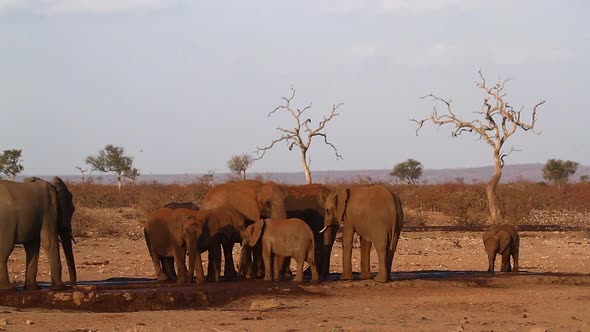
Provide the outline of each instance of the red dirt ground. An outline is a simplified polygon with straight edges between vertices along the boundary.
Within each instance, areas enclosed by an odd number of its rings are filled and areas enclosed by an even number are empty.
[[[590,235],[582,232],[521,232],[521,268],[524,272],[517,274],[500,273],[490,276],[468,271],[483,271],[488,267],[479,232],[403,232],[394,263],[395,280],[387,284],[379,284],[370,280],[330,281],[317,284],[281,282],[246,281],[208,285],[207,289],[217,289],[215,304],[207,309],[102,313],[44,309],[18,309],[11,307],[0,307],[0,330],[13,331],[168,331],[174,329],[200,331],[543,331],[590,331]],[[76,250],[79,281],[98,281],[116,277],[135,278],[153,278],[153,268],[143,239],[137,236],[140,227],[136,219],[117,221],[125,230],[122,237],[79,238]],[[10,275],[22,284],[24,278],[24,250],[16,248],[9,261]],[[332,272],[341,272],[341,247],[338,242],[333,251]],[[42,253],[38,281],[48,281],[48,263]],[[355,249],[353,270],[360,271],[359,250]],[[424,271],[447,271],[447,275],[435,276]],[[267,310],[249,310],[256,305],[269,306]],[[372,265],[375,272],[376,254],[372,252]],[[63,280],[69,280],[66,271]]]

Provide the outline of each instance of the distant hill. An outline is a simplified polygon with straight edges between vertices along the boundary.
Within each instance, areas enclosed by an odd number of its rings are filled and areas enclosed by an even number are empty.
[[[425,169],[419,182],[431,184],[462,181],[466,183],[487,182],[492,175],[494,170],[493,166],[485,167],[448,169]],[[393,178],[389,174],[390,170],[383,169],[379,170],[356,170],[334,171],[312,171],[314,182],[319,183],[330,181],[344,180],[348,181],[364,177],[369,177],[376,181],[392,182]],[[501,182],[510,182],[523,181],[538,182],[543,181],[542,174],[543,164],[519,164],[515,165],[506,165],[503,170]],[[180,183],[188,183],[195,182],[202,174],[148,174],[139,176],[139,182]],[[248,179],[260,176],[265,179],[290,184],[305,184],[305,177],[303,172],[275,172],[271,173],[248,173]],[[577,172],[571,177],[571,181],[578,182],[581,175],[590,175],[590,166],[579,166]],[[93,180],[97,183],[115,183],[115,178],[111,175],[93,175]],[[231,176],[227,173],[216,173],[214,179],[216,183],[227,181]],[[63,180],[79,181],[81,177],[74,175],[62,175]],[[22,180],[23,176],[19,176],[16,180]],[[52,176],[42,176],[42,178],[51,178]]]

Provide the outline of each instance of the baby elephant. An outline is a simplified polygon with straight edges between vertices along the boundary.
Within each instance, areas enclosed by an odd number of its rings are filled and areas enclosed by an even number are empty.
[[[294,281],[299,282],[303,281],[303,268],[304,262],[308,263],[312,272],[311,282],[317,282],[319,277],[314,259],[315,245],[313,233],[309,227],[303,220],[296,218],[289,219],[262,219],[247,227],[243,235],[242,246],[247,246],[253,247],[261,238],[262,244],[262,253],[265,271],[265,275],[264,280],[268,281],[273,280],[271,274],[274,273],[274,280],[277,281],[281,278],[279,271],[286,257],[292,257],[297,263],[297,269]]]
[[[514,226],[506,224],[495,226],[483,233],[482,237],[489,262],[488,272],[494,273],[494,266],[496,254],[500,254],[502,257],[501,271],[504,272],[518,271],[519,245],[519,236]],[[511,269],[510,256],[512,256],[515,268]]]

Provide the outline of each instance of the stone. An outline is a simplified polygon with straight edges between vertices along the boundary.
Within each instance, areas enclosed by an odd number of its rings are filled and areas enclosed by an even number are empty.
[[[7,318],[0,318],[0,326],[5,326],[9,325],[9,322]]]
[[[249,310],[260,311],[270,310],[273,309],[277,308],[281,306],[281,303],[276,299],[272,299],[268,300],[265,300],[253,301],[250,306]]]

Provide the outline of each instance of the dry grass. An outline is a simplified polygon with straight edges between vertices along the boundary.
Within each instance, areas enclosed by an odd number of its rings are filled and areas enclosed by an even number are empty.
[[[590,183],[569,184],[564,191],[542,183],[519,182],[499,185],[499,197],[501,210],[507,222],[515,224],[557,224],[577,226],[588,226],[590,222]],[[407,223],[418,226],[448,224],[479,224],[484,223],[488,215],[485,184],[470,184],[451,183],[435,185],[387,185],[401,197],[406,211]],[[70,188],[74,195],[76,206],[85,208],[110,210],[114,209],[131,208],[115,219],[143,220],[155,210],[170,202],[177,201],[195,202],[198,206],[211,186],[205,181],[183,184],[166,184],[153,183],[124,186],[120,192],[115,185],[85,184],[70,184]],[[105,218],[94,213],[83,212],[79,209],[74,223],[77,236],[83,236],[88,232],[107,235],[117,232],[110,223],[100,222]],[[374,183],[373,179],[359,178],[356,183]],[[330,188],[342,183],[330,183],[326,185]],[[297,187],[289,186],[288,191],[297,191]]]

